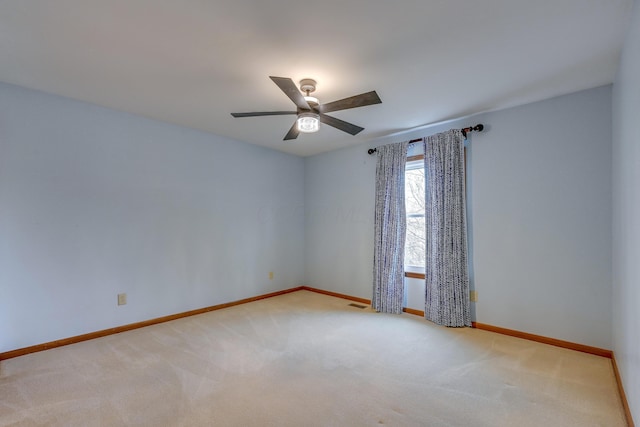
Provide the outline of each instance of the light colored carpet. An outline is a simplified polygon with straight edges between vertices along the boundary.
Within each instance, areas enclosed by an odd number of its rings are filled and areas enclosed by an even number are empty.
[[[305,291],[298,292],[0,362],[0,426],[310,426],[545,426],[625,426],[625,420],[609,359],[479,330],[440,328],[417,316],[380,314],[348,306],[350,301]]]

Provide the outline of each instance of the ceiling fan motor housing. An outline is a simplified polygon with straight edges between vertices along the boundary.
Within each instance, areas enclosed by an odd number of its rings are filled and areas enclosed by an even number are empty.
[[[316,89],[316,81],[312,79],[302,79],[300,82],[300,87],[301,91],[307,93],[307,95],[310,93],[314,92]]]

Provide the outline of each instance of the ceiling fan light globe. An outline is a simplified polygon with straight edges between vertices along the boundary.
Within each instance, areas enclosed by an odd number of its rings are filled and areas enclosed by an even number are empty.
[[[314,113],[303,113],[298,116],[297,121],[297,127],[299,132],[307,133],[311,133],[319,131],[319,115]]]

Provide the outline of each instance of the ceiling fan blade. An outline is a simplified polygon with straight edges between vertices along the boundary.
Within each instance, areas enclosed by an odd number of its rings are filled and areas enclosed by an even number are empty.
[[[249,117],[262,116],[285,115],[294,115],[298,113],[295,111],[273,111],[271,112],[257,112],[235,113],[231,113],[232,116],[237,118],[240,117]]]
[[[275,84],[291,99],[298,108],[305,110],[312,110],[302,94],[293,81],[289,78],[278,77],[270,76],[270,77]]]
[[[342,110],[360,107],[380,103],[382,102],[375,91],[368,92],[325,104],[319,106],[319,112],[325,113]]]
[[[333,127],[350,134],[355,135],[365,129],[358,126],[327,115],[320,113],[320,121],[323,123]]]
[[[299,136],[299,131],[297,127],[297,121],[298,120],[294,121],[293,125],[285,136],[283,140],[290,140],[295,139]]]

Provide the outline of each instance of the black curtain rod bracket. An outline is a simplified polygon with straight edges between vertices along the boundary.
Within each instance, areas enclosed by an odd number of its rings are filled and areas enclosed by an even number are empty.
[[[467,139],[467,133],[472,131],[481,132],[485,129],[483,124],[476,124],[478,125],[462,128],[461,131],[465,139]],[[371,155],[378,151],[377,150],[376,148],[372,148],[367,151],[369,155]],[[414,139],[409,141],[409,143],[412,143],[422,141],[423,138],[417,138],[419,139]]]
[[[478,132],[482,132],[484,129],[484,125],[482,124],[478,124],[474,126],[461,129],[461,131],[466,140],[467,136],[467,132],[475,131]]]

